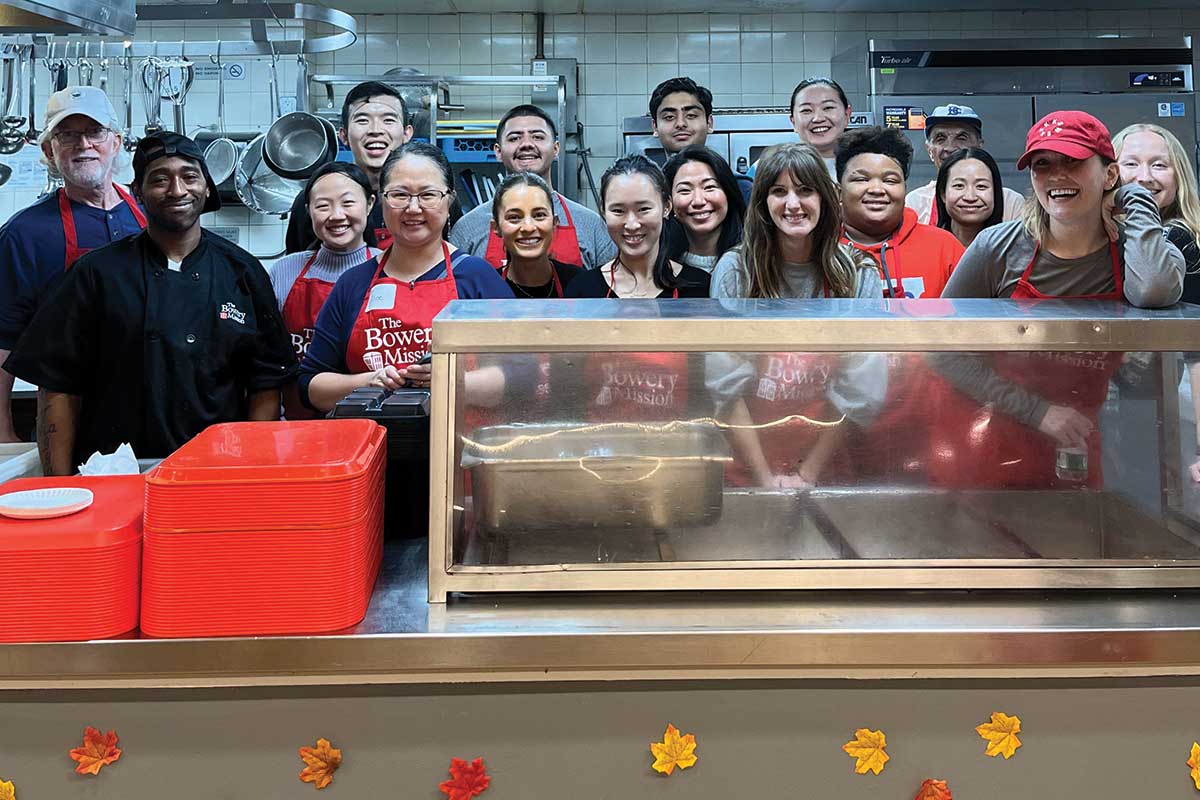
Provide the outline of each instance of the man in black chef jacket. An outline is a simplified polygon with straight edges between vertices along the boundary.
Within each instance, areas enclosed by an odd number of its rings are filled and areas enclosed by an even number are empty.
[[[79,260],[31,322],[3,368],[39,386],[38,443],[46,475],[70,474],[94,451],[109,452],[128,441],[140,457],[165,457],[210,424],[229,421],[279,419],[280,387],[296,378],[297,364],[266,273],[255,257],[200,227],[200,214],[219,209],[220,200],[199,146],[183,135],[164,132],[142,139],[133,157],[135,195],[144,207],[149,227],[142,233],[90,252]]]

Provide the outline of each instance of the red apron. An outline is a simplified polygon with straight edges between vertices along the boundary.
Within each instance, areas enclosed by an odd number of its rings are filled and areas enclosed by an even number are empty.
[[[64,271],[69,269],[81,257],[94,248],[79,248],[76,229],[69,199],[66,194],[65,190],[60,188],[57,193],[57,198],[63,230],[65,243],[65,256]],[[127,191],[117,184],[112,186],[124,203],[128,205],[135,219],[141,228],[145,229],[147,222],[146,217],[133,198]]]
[[[937,410],[937,428],[932,438],[931,475],[939,484],[963,488],[1076,488],[1079,484],[1060,480],[1056,473],[1056,442],[1052,437],[1000,413],[987,404],[982,407],[941,378]],[[1088,418],[1094,426],[1087,442],[1088,468],[1087,486],[1095,488],[1102,486],[1099,411],[1107,396],[1109,381],[1121,363],[1122,353],[1080,351],[1072,352],[1006,352],[986,354],[987,361],[997,374],[1037,395],[1049,404],[1071,407]],[[1115,285],[1113,292],[1088,295],[1065,295],[1058,299],[1108,300],[1123,299],[1123,275],[1115,243],[1109,242]],[[1037,255],[1037,249],[1012,295],[1013,299],[1036,300],[1052,298],[1038,291],[1029,280]]]
[[[931,226],[937,227],[938,219],[938,205],[935,197],[932,202],[929,218],[927,224]]]
[[[334,286],[333,282],[307,276],[309,270],[319,254],[319,249],[308,259],[289,291],[281,311],[282,317],[298,359],[302,361],[311,343],[317,317]],[[300,401],[297,384],[292,383],[285,388],[283,396],[284,415],[287,420],[315,419],[324,416],[304,406]],[[378,256],[367,247],[367,261]]]
[[[445,277],[427,281],[399,281],[386,275],[385,266],[392,253],[390,248],[382,257],[376,278],[368,289],[348,340],[345,354],[348,371],[352,374],[375,371],[389,365],[402,369],[415,363],[429,353],[432,320],[450,301],[458,298],[457,286],[453,276],[449,246],[443,241],[442,246],[446,267]]]
[[[583,260],[578,241],[577,232],[564,198],[556,193],[562,208],[565,220],[564,224],[556,224],[549,253],[550,257],[564,264],[583,268]],[[503,241],[494,231],[489,230],[485,259],[499,270],[505,266],[505,251]],[[558,287],[560,298],[563,291]]]
[[[557,271],[554,267],[552,262],[551,268],[553,291],[549,298],[564,298],[564,290]],[[499,269],[501,277],[507,281],[508,268],[507,264]]]

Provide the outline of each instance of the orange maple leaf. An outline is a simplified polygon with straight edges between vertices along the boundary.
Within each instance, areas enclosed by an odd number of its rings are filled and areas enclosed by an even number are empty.
[[[330,741],[320,737],[315,748],[305,746],[299,747],[299,754],[306,766],[299,774],[299,778],[305,782],[314,783],[317,790],[325,789],[333,780],[333,773],[339,768],[342,758],[341,750],[332,748]]]
[[[679,730],[669,723],[666,729],[663,742],[650,743],[650,749],[655,758],[652,768],[656,771],[670,776],[676,767],[682,770],[693,766],[697,761],[695,750],[697,745],[694,735],[690,734],[681,736]]]
[[[862,775],[871,770],[876,776],[881,773],[890,757],[885,751],[886,745],[886,736],[881,730],[871,731],[865,727],[855,730],[855,739],[843,745],[842,749],[856,759],[855,772]]]
[[[991,716],[991,722],[979,725],[975,729],[980,736],[989,742],[984,754],[990,757],[1002,755],[1007,761],[1022,744],[1017,735],[1021,730],[1021,720],[1015,716],[1009,716],[1001,712],[993,712]]]
[[[453,757],[449,769],[452,779],[439,784],[439,790],[448,795],[448,800],[470,800],[484,791],[490,786],[490,777],[486,773],[486,769],[481,758],[477,758],[470,762]]]
[[[0,800],[16,800],[16,791],[13,782],[0,780]]]
[[[118,740],[117,734],[113,731],[104,734],[89,725],[85,730],[83,740],[83,746],[70,750],[70,757],[79,764],[74,770],[79,774],[86,774],[97,775],[104,766],[115,762],[122,756],[122,750],[116,747]]]
[[[927,779],[922,784],[913,800],[952,800],[952,795],[945,781],[931,779]]]
[[[1191,769],[1190,774],[1198,791],[1200,788],[1200,743],[1193,742],[1191,750],[1190,756],[1186,763]]]

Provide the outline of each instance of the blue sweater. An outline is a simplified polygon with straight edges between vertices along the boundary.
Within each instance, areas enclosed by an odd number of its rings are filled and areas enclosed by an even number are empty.
[[[317,319],[311,344],[300,366],[299,388],[304,402],[308,403],[308,388],[313,376],[325,372],[350,374],[345,355],[350,335],[370,287],[380,272],[378,260],[372,259],[345,272],[336,282]],[[493,266],[483,259],[469,255],[465,250],[459,250],[450,255],[459,299],[510,299],[514,297],[512,290]],[[445,275],[446,267],[443,261],[418,278],[418,282],[440,279]]]

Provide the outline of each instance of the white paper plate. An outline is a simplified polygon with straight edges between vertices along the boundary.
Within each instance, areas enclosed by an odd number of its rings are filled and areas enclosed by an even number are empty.
[[[0,495],[0,515],[20,519],[41,519],[65,516],[79,512],[89,507],[94,501],[93,491],[83,488],[58,487],[16,492]]]

